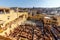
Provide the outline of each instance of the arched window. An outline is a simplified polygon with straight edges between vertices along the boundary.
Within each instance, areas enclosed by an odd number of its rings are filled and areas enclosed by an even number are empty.
[[[6,13],[10,13],[10,11],[9,10],[5,10]]]
[[[4,12],[4,10],[2,9],[0,9],[0,14],[3,14]]]

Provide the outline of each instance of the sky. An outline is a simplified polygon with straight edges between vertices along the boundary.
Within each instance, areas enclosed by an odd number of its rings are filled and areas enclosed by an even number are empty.
[[[49,7],[47,8],[54,7],[60,7],[60,0],[0,0],[0,6],[3,7]]]

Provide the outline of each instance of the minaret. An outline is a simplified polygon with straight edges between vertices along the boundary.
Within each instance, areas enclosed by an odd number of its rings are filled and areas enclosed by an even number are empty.
[[[16,10],[17,14],[17,19],[18,17],[18,6]]]

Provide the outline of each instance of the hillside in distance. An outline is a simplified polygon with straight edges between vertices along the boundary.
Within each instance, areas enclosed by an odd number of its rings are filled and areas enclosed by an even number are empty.
[[[38,7],[28,8],[16,7],[12,7],[10,8],[16,10],[14,9],[18,8],[22,11],[29,11],[27,12],[35,11],[39,11],[41,13],[52,14],[59,14],[60,16],[60,7],[52,8],[46,8]]]

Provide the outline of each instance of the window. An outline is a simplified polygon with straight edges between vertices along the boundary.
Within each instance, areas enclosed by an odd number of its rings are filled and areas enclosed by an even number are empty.
[[[10,11],[9,10],[5,10],[6,13],[10,13]]]
[[[4,13],[4,11],[2,10],[0,10],[0,14]]]
[[[8,16],[8,21],[10,18],[10,16]]]

